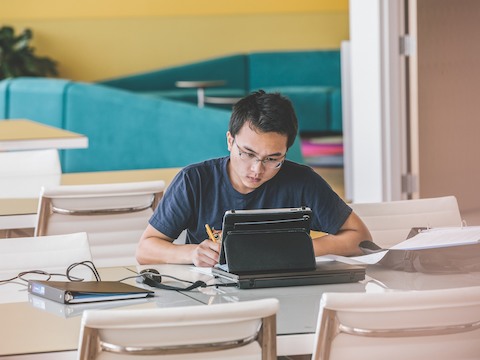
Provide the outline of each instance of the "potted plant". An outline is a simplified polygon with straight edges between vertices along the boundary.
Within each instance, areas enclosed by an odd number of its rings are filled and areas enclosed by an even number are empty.
[[[25,76],[41,77],[45,76],[58,76],[57,66],[57,62],[47,57],[40,57],[35,55],[35,49],[28,44],[34,35],[30,29],[25,29],[20,35],[16,36],[13,28],[9,26],[2,26],[0,29],[0,80],[6,78]]]

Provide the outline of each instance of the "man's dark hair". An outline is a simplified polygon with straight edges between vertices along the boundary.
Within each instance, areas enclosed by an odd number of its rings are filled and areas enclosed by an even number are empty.
[[[234,106],[229,125],[229,131],[234,138],[246,122],[250,124],[249,125],[253,130],[257,130],[264,133],[271,132],[287,135],[287,149],[291,147],[297,134],[298,128],[298,123],[291,101],[277,93],[266,93],[262,90],[254,92],[238,101]]]

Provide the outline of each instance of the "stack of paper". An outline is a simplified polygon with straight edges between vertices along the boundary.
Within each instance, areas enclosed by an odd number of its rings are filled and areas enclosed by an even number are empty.
[[[480,226],[467,226],[465,227],[452,227],[434,228],[420,231],[417,235],[390,248],[372,254],[348,258],[351,263],[351,260],[366,264],[376,264],[386,255],[389,250],[415,250],[439,248],[465,245],[480,244]],[[342,259],[336,258],[336,260],[343,261]]]

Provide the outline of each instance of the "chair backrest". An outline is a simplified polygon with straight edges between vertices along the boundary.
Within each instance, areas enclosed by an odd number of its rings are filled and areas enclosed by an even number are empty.
[[[0,197],[5,198],[37,198],[40,192],[41,186],[54,186],[59,184],[62,171],[57,149],[47,149],[44,150],[0,152],[0,169],[2,169],[0,173]]]
[[[276,359],[276,316],[279,306],[278,300],[274,298],[232,303],[181,307],[132,310],[114,310],[108,311],[88,310],[83,313],[78,354],[78,359],[117,359],[136,358],[149,359],[153,357],[162,359],[176,354],[178,359],[190,359],[194,358],[209,359]]]
[[[314,350],[312,359],[319,360],[367,359],[372,360],[382,359],[397,360],[434,359],[438,360],[449,359],[478,359],[480,355],[480,287],[435,290],[377,293],[324,293],[321,300]]]
[[[34,270],[55,271],[60,270],[65,271],[68,266],[74,263],[92,260],[88,240],[87,233],[78,233],[50,236],[2,239],[0,241],[0,272],[17,273],[23,271]]]
[[[430,227],[453,226],[460,226],[462,221],[457,201],[454,196],[448,196],[444,197],[406,200],[376,203],[355,203],[349,204],[352,208],[366,224],[372,235],[375,243],[384,248],[388,248],[405,240],[407,237],[412,227]]]
[[[165,186],[164,181],[147,181],[143,182],[108,184],[61,186],[41,189],[37,223],[35,235],[48,235],[61,234],[74,231],[84,231],[88,233],[93,262],[100,267],[128,265],[136,264],[135,255],[137,243],[148,224],[149,219],[163,194]]]

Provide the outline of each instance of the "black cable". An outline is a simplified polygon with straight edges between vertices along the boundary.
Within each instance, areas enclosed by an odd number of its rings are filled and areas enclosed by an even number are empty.
[[[94,275],[96,280],[97,281],[101,281],[101,278],[99,273],[92,261],[81,261],[83,262],[74,263],[69,266],[66,271],[66,275],[69,280],[72,281],[84,281],[84,279],[82,278],[78,278],[70,275],[70,272],[76,267],[81,265],[86,267],[90,269]]]
[[[159,276],[175,280],[181,282],[193,284],[194,282],[192,281],[181,279],[171,275],[160,274],[158,273],[145,271],[141,273],[138,273],[133,270],[126,268],[128,270],[138,275],[134,276],[127,277],[119,280],[117,281],[122,281],[133,278],[142,277],[145,275]]]
[[[11,278],[7,279],[0,279],[0,285],[12,282],[14,280],[18,279],[28,283],[29,280],[24,278],[26,275],[30,274],[45,275],[47,278],[43,281],[48,281],[54,276],[61,276],[66,277],[69,281],[76,282],[84,281],[84,279],[71,275],[70,272],[76,267],[81,265],[85,266],[91,270],[95,277],[97,281],[101,281],[100,275],[98,271],[92,261],[81,261],[83,262],[74,263],[68,266],[65,274],[57,273],[50,273],[43,270],[29,270],[20,272],[15,276]],[[21,285],[26,285],[25,283]]]

